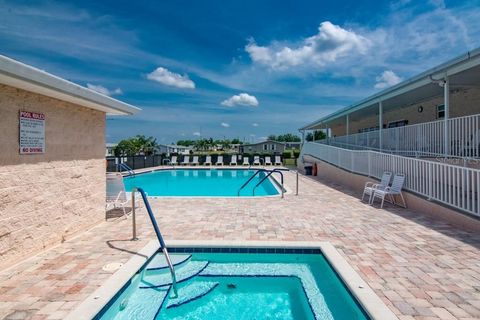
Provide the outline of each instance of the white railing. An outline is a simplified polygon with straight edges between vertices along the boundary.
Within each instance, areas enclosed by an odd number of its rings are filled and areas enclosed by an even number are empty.
[[[300,157],[311,156],[352,172],[374,177],[380,179],[384,171],[390,171],[396,173],[404,173],[406,177],[404,188],[420,195],[480,217],[480,170],[476,169],[457,166],[445,163],[383,153],[370,150],[350,150],[314,142],[308,142],[303,145]]]
[[[476,158],[480,158],[480,114],[470,116],[447,119],[448,131],[448,152],[445,154],[445,137],[444,132],[446,123],[442,120],[400,127],[384,129],[382,131],[382,146],[380,146],[379,130],[337,137],[316,141],[317,142],[354,150],[373,150],[402,155],[420,157],[427,156],[443,156],[446,154],[453,157]]]

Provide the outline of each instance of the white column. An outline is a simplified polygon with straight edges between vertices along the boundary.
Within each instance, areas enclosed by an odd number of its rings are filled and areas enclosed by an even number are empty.
[[[449,129],[448,123],[449,117],[449,79],[447,75],[445,76],[444,87],[444,154],[446,158],[449,154],[450,152]]]
[[[305,142],[305,130],[301,130],[302,137],[301,144],[303,145]]]
[[[379,131],[378,129],[379,135],[379,148],[381,152],[383,145],[382,128],[383,130],[383,106],[382,101],[379,101],[379,114],[378,118],[379,122]]]

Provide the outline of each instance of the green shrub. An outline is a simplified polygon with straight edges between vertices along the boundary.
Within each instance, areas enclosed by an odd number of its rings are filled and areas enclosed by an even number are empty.
[[[300,154],[300,150],[295,149],[294,151],[293,149],[294,158],[297,159],[298,158]]]
[[[292,155],[290,151],[286,151],[282,153],[283,160],[284,159],[290,159]]]

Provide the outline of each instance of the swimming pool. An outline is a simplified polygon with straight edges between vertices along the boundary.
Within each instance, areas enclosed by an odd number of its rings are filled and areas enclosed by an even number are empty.
[[[239,169],[172,169],[170,170],[162,170],[139,174],[135,176],[127,177],[124,180],[126,190],[129,191],[134,187],[140,187],[145,190],[149,196],[192,196],[221,197],[237,197],[239,189],[257,170]],[[269,196],[279,194],[279,190],[275,187],[270,179],[265,179],[255,190],[255,196]],[[252,181],[241,191],[240,196],[252,196],[254,187],[258,184],[265,175],[265,173],[260,173],[254,177]]]
[[[186,319],[250,319],[370,319],[366,313],[353,297],[322,254],[319,249],[219,248],[179,248],[171,249],[178,282],[178,296],[174,297],[171,286],[171,278],[161,253],[154,256],[101,311],[95,318],[100,320],[113,319],[117,320],[128,319]]]

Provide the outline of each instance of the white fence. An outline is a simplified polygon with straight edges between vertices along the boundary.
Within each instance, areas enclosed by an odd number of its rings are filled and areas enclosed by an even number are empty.
[[[382,129],[382,145],[380,147],[379,130],[331,138],[318,141],[318,142],[350,149],[361,149],[380,150],[387,152],[408,156],[434,156],[445,155],[445,135],[444,137],[445,123],[442,119],[437,121],[386,129]],[[480,114],[470,116],[447,119],[448,131],[448,155],[455,157],[480,158]]]
[[[378,152],[370,150],[351,150],[308,141],[303,146],[300,156],[309,155],[327,162],[344,169],[352,172],[374,177],[380,179],[384,171],[390,171],[394,173],[406,173],[405,189],[480,217],[480,170],[456,166],[444,163],[406,157]]]

